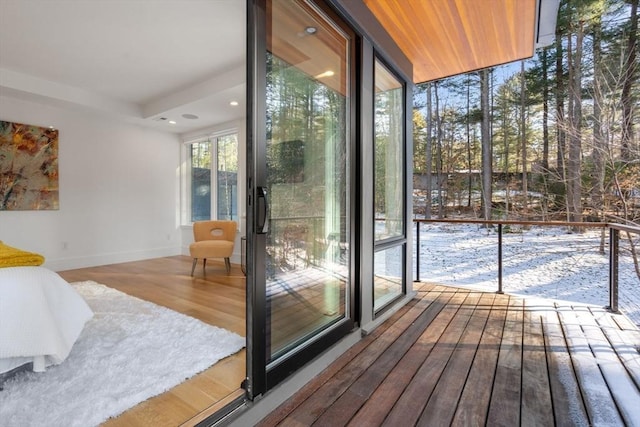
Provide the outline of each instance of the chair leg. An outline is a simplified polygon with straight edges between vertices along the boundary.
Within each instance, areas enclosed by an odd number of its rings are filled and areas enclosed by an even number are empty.
[[[197,263],[197,258],[194,258],[192,265],[191,276],[193,276],[194,275],[194,271]]]
[[[203,261],[203,274],[206,274],[206,258],[204,258]]]
[[[225,265],[227,274],[231,273],[230,272],[231,267],[230,263],[230,259],[231,258],[227,257],[225,259]]]

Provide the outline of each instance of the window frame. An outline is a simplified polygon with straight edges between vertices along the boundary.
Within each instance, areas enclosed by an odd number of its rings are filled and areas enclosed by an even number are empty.
[[[210,190],[210,220],[214,220],[218,219],[218,148],[218,142],[222,138],[235,135],[236,141],[237,162],[236,183],[237,190],[235,200],[237,208],[233,220],[240,224],[243,214],[241,201],[243,192],[240,187],[242,182],[241,171],[242,164],[243,159],[241,155],[241,131],[236,127],[231,128],[226,128],[219,131],[212,132],[192,138],[183,141],[183,171],[184,185],[182,189],[183,196],[182,225],[192,225],[194,221],[193,219],[192,180],[192,153],[191,149],[192,145],[199,143],[210,143]]]
[[[376,77],[375,73],[376,63],[380,65],[401,84],[402,94],[402,116],[399,122],[402,126],[400,143],[401,149],[400,155],[402,171],[402,187],[401,191],[403,195],[401,217],[403,221],[400,235],[386,237],[377,240],[375,230],[376,226],[375,201],[372,201],[374,205],[373,232],[373,252],[374,258],[377,253],[398,247],[404,248],[401,262],[402,270],[401,276],[402,282],[400,292],[394,297],[386,301],[376,308],[375,289],[375,283],[372,287],[372,306],[374,319],[381,315],[394,305],[397,300],[405,296],[407,292],[406,255],[406,250],[408,243],[408,232],[409,226],[407,216],[408,203],[405,197],[408,191],[407,178],[408,169],[407,158],[407,123],[409,111],[407,107],[408,88],[406,80],[399,75],[394,68],[379,53],[374,51],[372,68],[373,74],[372,79],[373,109],[372,113],[373,121],[372,126],[373,148],[373,168],[374,178],[372,184],[373,195],[376,193],[376,180],[375,176],[377,155],[376,150],[376,98],[375,85]],[[375,280],[375,271],[372,271],[374,282]]]
[[[373,79],[373,95],[374,99],[373,106],[373,148],[374,152],[373,161],[373,169],[374,177],[372,185],[374,196],[376,193],[376,163],[377,159],[376,144],[376,104],[375,99],[376,95],[375,88],[375,77],[376,63],[378,63],[391,75],[400,83],[402,92],[401,98],[402,116],[398,122],[402,127],[400,133],[401,138],[400,143],[401,150],[399,157],[402,169],[401,181],[402,185],[401,192],[403,196],[407,193],[407,187],[406,180],[407,174],[406,153],[406,121],[408,113],[406,107],[407,90],[406,83],[383,58],[377,54],[374,54]],[[403,197],[401,200],[402,205],[400,217],[403,221],[399,235],[388,236],[378,239],[375,233],[375,223],[376,219],[374,218],[374,242],[375,250],[386,248],[405,242],[407,238],[407,205],[406,201]],[[375,217],[375,204],[374,206],[374,215]]]

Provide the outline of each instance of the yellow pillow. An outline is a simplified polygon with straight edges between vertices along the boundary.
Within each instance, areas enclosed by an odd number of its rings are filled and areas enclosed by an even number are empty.
[[[6,267],[27,266],[38,266],[44,263],[44,257],[39,254],[25,251],[5,245],[1,240],[0,243],[0,268]]]

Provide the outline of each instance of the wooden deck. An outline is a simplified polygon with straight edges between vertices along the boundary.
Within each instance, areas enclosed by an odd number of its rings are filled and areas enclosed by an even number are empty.
[[[529,426],[640,425],[640,331],[622,315],[613,315],[598,307],[503,295],[428,284],[415,284],[419,294],[411,302],[352,348],[284,404],[261,421],[260,426],[376,426],[380,425],[395,426],[427,425],[432,426]]]

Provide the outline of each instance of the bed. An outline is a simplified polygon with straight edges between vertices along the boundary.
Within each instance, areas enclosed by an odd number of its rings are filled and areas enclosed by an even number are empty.
[[[94,315],[82,297],[74,290],[72,286],[56,273],[41,266],[0,267],[0,377],[0,387],[5,377],[20,367],[26,366],[34,371],[44,371],[47,366],[61,363],[66,359],[85,324]]]

